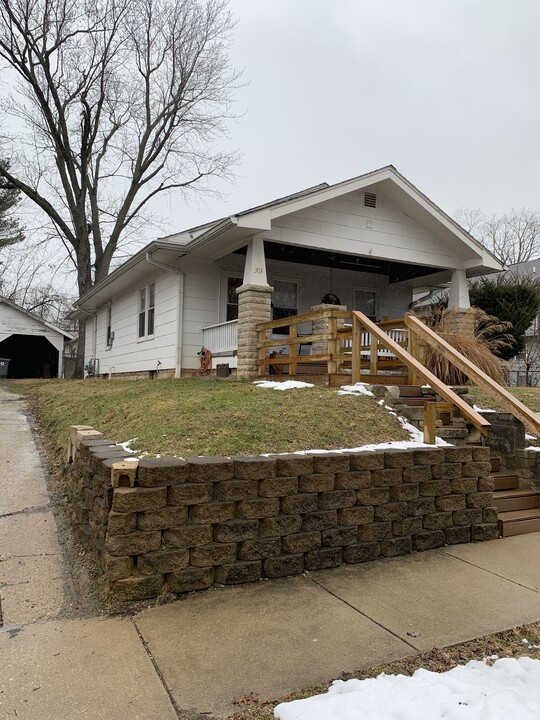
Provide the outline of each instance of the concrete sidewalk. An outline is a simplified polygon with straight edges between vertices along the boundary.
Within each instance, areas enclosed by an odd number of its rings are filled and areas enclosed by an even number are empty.
[[[192,594],[166,606],[149,608],[129,618],[66,618],[70,589],[39,458],[22,402],[0,390],[0,593],[4,624],[0,631],[0,718],[52,719],[146,718],[150,719],[226,717],[239,709],[232,701],[254,691],[263,699],[276,699],[289,692],[355,670],[396,659],[436,646],[445,646],[540,619],[540,533],[473,545],[454,546],[403,557],[310,573],[302,576]]]

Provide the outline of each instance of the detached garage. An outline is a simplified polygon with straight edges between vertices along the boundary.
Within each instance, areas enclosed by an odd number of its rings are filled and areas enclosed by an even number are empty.
[[[63,377],[63,351],[65,339],[73,339],[70,334],[51,324],[44,321],[12,302],[0,296],[0,375],[6,376],[5,371],[7,365],[7,378],[46,378]]]

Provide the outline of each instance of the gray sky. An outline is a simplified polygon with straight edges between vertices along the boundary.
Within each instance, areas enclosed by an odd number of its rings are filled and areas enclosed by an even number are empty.
[[[481,208],[487,212],[501,212],[522,205],[540,209],[538,176],[540,117],[540,4],[539,0],[268,0],[230,0],[230,8],[239,21],[231,54],[233,65],[244,69],[244,86],[238,94],[238,111],[244,115],[231,127],[231,144],[243,153],[235,185],[225,187],[227,198],[186,206],[174,198],[162,211],[172,219],[166,231],[177,231],[324,181],[334,183],[391,163],[441,207],[450,213],[460,206]]]

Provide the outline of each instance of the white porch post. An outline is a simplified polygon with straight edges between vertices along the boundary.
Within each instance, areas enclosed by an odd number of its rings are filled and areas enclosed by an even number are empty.
[[[449,293],[448,310],[459,309],[470,309],[470,304],[467,279],[465,270],[459,269],[454,269],[452,272],[450,289]]]
[[[257,358],[258,360],[256,324],[271,320],[271,296],[273,288],[268,285],[264,249],[264,242],[262,238],[252,238],[248,245],[244,273],[243,284],[237,289],[238,299],[238,360],[237,377],[255,377],[258,373]]]
[[[468,284],[465,270],[459,269],[452,270],[451,283],[449,293],[448,308],[446,316],[446,322],[449,333],[459,335],[473,335],[475,330],[474,311],[470,306],[470,302],[468,288]]]

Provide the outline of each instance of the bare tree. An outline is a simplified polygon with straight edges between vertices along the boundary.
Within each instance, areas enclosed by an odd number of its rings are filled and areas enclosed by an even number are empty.
[[[80,296],[108,274],[112,258],[119,244],[157,195],[171,190],[205,189],[205,178],[227,176],[235,156],[215,148],[213,143],[224,134],[239,74],[230,69],[227,53],[233,23],[225,0],[0,0],[0,55],[18,78],[18,93],[4,98],[3,112],[25,131],[11,136],[19,150],[11,159],[11,167],[0,166],[0,188],[20,191],[44,212],[75,266]]]
[[[454,218],[463,228],[483,242],[505,265],[511,265],[529,260],[540,256],[540,211],[524,208],[517,210],[513,209],[509,212],[502,215],[485,216],[480,209],[459,208],[454,214]]]
[[[505,265],[510,265],[523,262],[540,256],[540,211],[522,208],[518,210],[514,210],[500,217],[492,216],[484,222],[482,237],[485,243]]]
[[[0,255],[0,294],[41,318],[65,329],[69,327],[68,315],[76,296],[75,288],[71,293],[59,290],[59,286],[65,286],[66,282],[60,282],[57,276],[59,272],[59,264],[57,258],[51,257],[49,247],[30,243],[21,243],[3,249]]]
[[[20,192],[15,189],[0,188],[0,248],[8,246],[20,242],[24,239],[24,234],[19,221],[14,215],[15,210],[20,201]],[[0,160],[0,169],[4,167],[8,168],[8,162]]]

